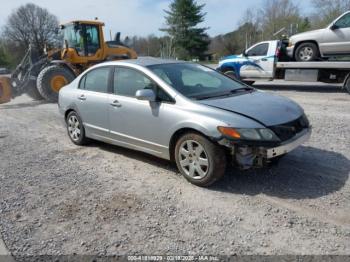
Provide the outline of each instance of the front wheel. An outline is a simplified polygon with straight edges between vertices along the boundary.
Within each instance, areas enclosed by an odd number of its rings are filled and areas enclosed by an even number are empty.
[[[295,52],[295,60],[298,61],[303,62],[314,61],[318,59],[319,57],[319,51],[317,45],[313,43],[309,42],[308,43],[304,43],[300,44]]]
[[[188,133],[184,135],[177,141],[175,149],[175,158],[177,166],[182,175],[191,183],[203,187],[210,186],[224,175],[226,167],[226,155],[223,148],[215,144],[203,136],[195,133]]]
[[[232,70],[228,69],[228,70],[223,71],[223,75],[224,74],[234,80],[239,80],[239,77],[234,70]]]
[[[254,81],[243,81],[244,83],[250,86],[254,84],[256,82]]]

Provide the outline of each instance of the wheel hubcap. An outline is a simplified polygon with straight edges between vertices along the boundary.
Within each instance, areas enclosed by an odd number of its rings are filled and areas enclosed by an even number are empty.
[[[79,121],[75,115],[73,115],[69,117],[68,122],[68,130],[69,134],[72,139],[72,140],[77,141],[79,140],[81,134],[80,125]]]
[[[307,61],[311,59],[313,55],[313,49],[309,47],[305,47],[301,49],[299,53],[299,56],[301,60]]]
[[[202,145],[197,142],[193,140],[187,140],[182,143],[180,147],[179,154],[179,158],[181,167],[186,174],[187,175],[194,179],[200,179],[204,178],[207,174],[209,170],[209,163],[207,155]]]
[[[51,79],[51,88],[54,92],[58,93],[60,89],[64,86],[68,84],[68,83],[67,79],[63,76],[59,75],[55,76]]]

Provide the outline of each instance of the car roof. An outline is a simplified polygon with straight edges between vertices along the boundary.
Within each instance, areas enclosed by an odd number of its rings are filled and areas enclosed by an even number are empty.
[[[166,59],[151,57],[139,57],[136,59],[131,59],[115,61],[117,62],[115,63],[119,62],[118,65],[120,62],[125,63],[139,65],[144,67],[149,66],[163,64],[185,63],[184,61],[171,59]]]

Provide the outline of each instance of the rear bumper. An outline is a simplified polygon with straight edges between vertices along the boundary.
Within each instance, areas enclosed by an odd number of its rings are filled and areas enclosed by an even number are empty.
[[[308,129],[305,129],[290,140],[286,141],[281,145],[277,147],[271,148],[264,148],[261,153],[264,158],[269,159],[275,158],[275,157],[286,154],[297,148],[299,146],[305,142],[310,138],[311,134],[312,133],[311,128],[306,128]]]

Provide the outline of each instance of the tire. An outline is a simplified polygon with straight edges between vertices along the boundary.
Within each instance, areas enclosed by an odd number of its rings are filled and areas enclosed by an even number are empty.
[[[225,152],[223,148],[215,144],[203,136],[195,133],[188,133],[180,137],[176,144],[175,151],[175,158],[177,166],[182,175],[192,184],[202,187],[206,187],[211,185],[218,180],[223,177],[226,167],[227,161]]]
[[[319,52],[318,48],[316,44],[311,42],[306,42],[308,43],[303,43],[299,45],[295,52],[295,53],[294,57],[296,61],[303,62],[314,61],[318,59],[319,57]]]
[[[252,85],[256,82],[254,81],[243,81],[244,83],[251,86]]]
[[[347,92],[348,92],[349,95],[350,93],[350,76],[349,74],[344,84],[344,87]]]
[[[56,65],[52,65],[43,69],[39,74],[37,81],[37,87],[39,92],[43,98],[50,102],[58,102],[58,95],[59,89],[73,81],[75,79],[75,75],[70,71],[62,66]]]
[[[68,135],[72,142],[77,145],[83,145],[88,144],[89,140],[85,135],[85,130],[80,117],[75,111],[71,111],[67,116],[66,119],[66,123]]]
[[[34,100],[43,100],[43,98],[39,92],[37,88],[36,82],[34,81],[30,81],[28,84],[28,85],[26,89],[26,94]]]
[[[230,69],[227,69],[223,71],[223,75],[224,74],[234,80],[240,80],[235,71]]]

